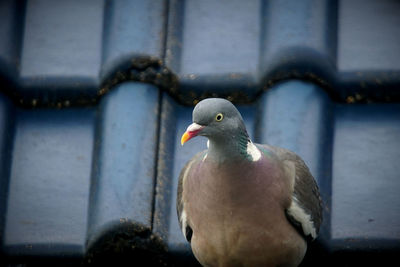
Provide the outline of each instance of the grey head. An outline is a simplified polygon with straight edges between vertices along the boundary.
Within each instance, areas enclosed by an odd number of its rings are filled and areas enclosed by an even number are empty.
[[[182,138],[182,144],[194,137],[198,135],[207,137],[210,141],[209,156],[215,156],[220,159],[224,159],[228,155],[233,156],[243,154],[249,139],[241,114],[231,102],[225,99],[219,98],[210,98],[200,101],[194,108],[192,117],[193,121]]]
[[[247,134],[246,129],[241,114],[231,102],[222,98],[209,98],[201,101],[194,107],[192,119],[194,123],[205,126],[203,130],[199,134],[200,136],[204,136],[209,139],[221,142],[221,141],[240,134],[245,134],[247,138]]]

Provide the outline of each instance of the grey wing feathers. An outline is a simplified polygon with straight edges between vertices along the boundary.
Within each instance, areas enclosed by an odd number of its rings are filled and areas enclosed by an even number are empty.
[[[179,223],[181,229],[186,239],[190,242],[191,240],[192,231],[190,227],[187,223],[186,214],[184,210],[183,191],[183,186],[184,180],[190,172],[193,165],[195,163],[199,162],[200,159],[201,161],[201,156],[206,152],[204,151],[197,153],[192,159],[187,162],[181,171],[179,176],[177,193],[176,206]]]
[[[289,220],[294,226],[302,231],[303,235],[307,238],[315,239],[317,237],[322,220],[322,200],[320,196],[319,189],[317,184],[305,163],[298,155],[291,151],[283,148],[276,147],[265,145],[261,145],[273,151],[281,161],[289,161],[295,164],[295,178],[292,199],[292,204],[286,212],[286,214]]]

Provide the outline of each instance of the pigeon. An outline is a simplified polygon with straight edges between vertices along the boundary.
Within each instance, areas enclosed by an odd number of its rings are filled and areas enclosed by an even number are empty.
[[[251,141],[240,113],[230,101],[220,98],[209,98],[201,101],[195,106],[192,116],[193,122],[187,128],[181,139],[182,145],[196,136],[205,136],[208,140],[206,150],[199,152],[185,164],[179,176],[176,207],[180,226],[185,239],[189,242],[194,255],[202,266],[298,266],[303,259],[307,249],[307,243],[317,238],[322,220],[322,202],[317,184],[305,163],[298,155],[286,149],[265,144],[256,144]]]

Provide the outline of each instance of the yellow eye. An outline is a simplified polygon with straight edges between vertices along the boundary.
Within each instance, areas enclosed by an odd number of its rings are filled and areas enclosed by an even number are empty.
[[[215,118],[216,121],[219,122],[223,120],[223,116],[224,117],[222,113],[218,113]]]

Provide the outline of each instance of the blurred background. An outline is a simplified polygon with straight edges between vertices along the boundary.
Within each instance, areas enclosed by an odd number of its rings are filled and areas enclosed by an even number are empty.
[[[289,148],[303,157],[319,185],[324,202],[324,221],[318,239],[311,244],[302,266],[385,266],[397,261],[400,250],[400,176],[398,170],[400,155],[400,2],[396,0],[257,0],[186,0],[124,0],[102,1],[0,0],[0,266],[122,265],[127,263],[134,266],[198,266],[180,230],[175,209],[175,199],[178,175],[185,162],[198,151],[206,148],[205,139],[194,140],[181,148],[179,138],[190,122],[193,106],[205,97],[224,97],[238,105],[253,141]]]

